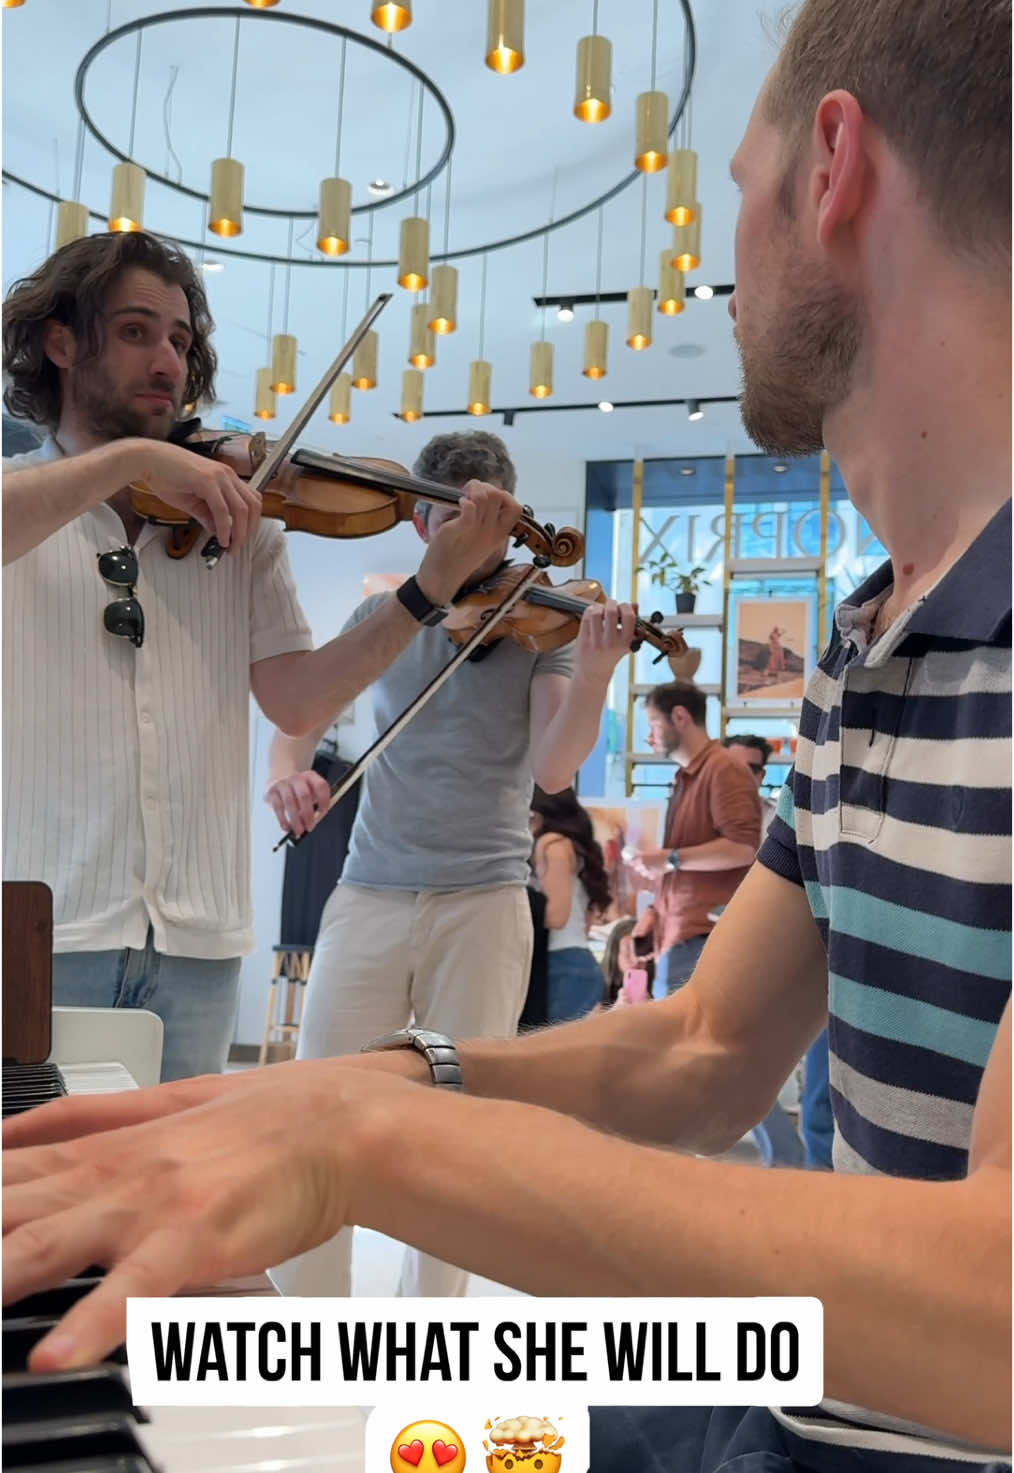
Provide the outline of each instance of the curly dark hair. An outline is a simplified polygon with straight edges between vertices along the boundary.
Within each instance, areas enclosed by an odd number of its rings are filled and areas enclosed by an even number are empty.
[[[79,363],[98,357],[103,348],[102,314],[112,286],[127,269],[140,268],[183,290],[190,310],[192,341],[187,354],[186,403],[213,398],[217,358],[209,339],[214,327],[204,289],[191,260],[176,246],[145,232],[99,234],[78,239],[57,250],[31,275],[14,283],[3,307],[3,355],[7,382],[3,397],[10,414],[54,430],[60,419],[62,397],[59,371],[46,354],[44,344],[47,321],[54,320],[69,326],[82,353]]]
[[[574,847],[578,862],[578,875],[584,885],[591,909],[603,914],[608,910],[612,896],[601,847],[595,838],[591,818],[579,802],[573,788],[567,788],[555,794],[547,794],[536,784],[531,801],[531,810],[543,819],[541,833],[557,833],[570,840]]]

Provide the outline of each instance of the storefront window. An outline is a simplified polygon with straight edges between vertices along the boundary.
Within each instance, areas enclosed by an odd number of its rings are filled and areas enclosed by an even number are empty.
[[[817,578],[796,576],[790,567],[733,579],[730,590],[727,627],[723,627],[726,461],[716,457],[698,460],[646,462],[645,467],[637,556],[642,567],[668,553],[682,571],[703,566],[693,618],[683,632],[688,644],[701,652],[695,683],[710,690],[708,731],[718,736],[723,695],[721,690],[723,641],[729,642],[729,671],[735,670],[732,644],[740,599],[810,600],[808,670],[817,654]],[[787,463],[760,456],[736,458],[731,549],[733,559],[815,559],[821,554],[819,458]],[[589,465],[588,479],[586,572],[623,599],[631,598],[634,561],[633,464],[628,462]],[[582,794],[618,798],[625,793],[628,751],[646,753],[646,723],[640,696],[646,687],[673,678],[666,662],[653,663],[657,652],[645,646],[636,656],[633,731],[627,734],[630,661],[621,662],[612,685],[602,738],[580,774]],[[848,500],[838,471],[831,467],[827,552],[828,633],[833,611],[887,556],[878,539]],[[756,731],[783,744],[768,774],[772,792],[782,785],[794,747],[795,723],[790,719],[762,718],[759,712],[729,717],[728,732]],[[649,569],[637,575],[636,594],[642,616],[676,614],[674,588],[651,581]],[[635,796],[654,798],[671,783],[672,765],[645,762],[632,765]]]

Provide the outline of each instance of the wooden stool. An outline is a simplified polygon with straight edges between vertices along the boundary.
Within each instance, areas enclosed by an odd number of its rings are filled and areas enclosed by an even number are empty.
[[[273,973],[268,996],[265,1032],[258,1059],[259,1066],[267,1063],[269,1047],[284,1051],[272,1061],[295,1058],[306,987],[313,951],[276,945],[274,949]],[[277,1017],[277,994],[280,981],[285,981],[284,1002],[281,1019]]]

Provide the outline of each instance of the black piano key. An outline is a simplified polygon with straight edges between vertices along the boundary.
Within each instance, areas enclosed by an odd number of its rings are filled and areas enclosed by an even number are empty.
[[[59,1286],[28,1295],[20,1301],[3,1307],[3,1320],[36,1316],[59,1317],[65,1313],[84,1295],[88,1293],[101,1282],[102,1273],[92,1273],[67,1280]]]
[[[5,1118],[21,1113],[25,1110],[67,1095],[66,1086],[57,1065],[49,1063],[30,1064],[4,1064],[2,1068],[2,1113]]]
[[[51,1373],[16,1373],[4,1375],[0,1384],[4,1424],[29,1422],[55,1416],[102,1417],[110,1412],[127,1414],[139,1421],[148,1420],[143,1412],[132,1407],[130,1392],[126,1379],[117,1366],[106,1363],[98,1366]]]
[[[29,1353],[36,1343],[59,1323],[59,1316],[36,1315],[3,1320],[2,1329],[2,1364],[4,1372],[26,1371]],[[121,1346],[107,1358],[121,1364],[126,1364],[126,1347]]]
[[[97,1455],[32,1465],[33,1473],[159,1473],[146,1456],[107,1456]],[[17,1465],[9,1464],[8,1469],[17,1473]]]
[[[61,1461],[77,1469],[75,1460],[117,1457],[145,1458],[144,1450],[135,1433],[136,1422],[129,1414],[108,1413],[99,1418],[55,1417],[3,1427],[2,1435],[3,1462],[6,1470],[30,1468]],[[142,1461],[142,1469],[151,1465]]]

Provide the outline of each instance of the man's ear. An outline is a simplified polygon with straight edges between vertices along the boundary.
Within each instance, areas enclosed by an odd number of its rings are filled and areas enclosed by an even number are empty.
[[[428,519],[425,514],[417,510],[413,514],[412,520],[417,533],[424,542],[429,543]]]
[[[59,368],[67,369],[73,365],[75,352],[75,340],[70,327],[54,319],[50,319],[45,323],[43,345],[47,357]]]

